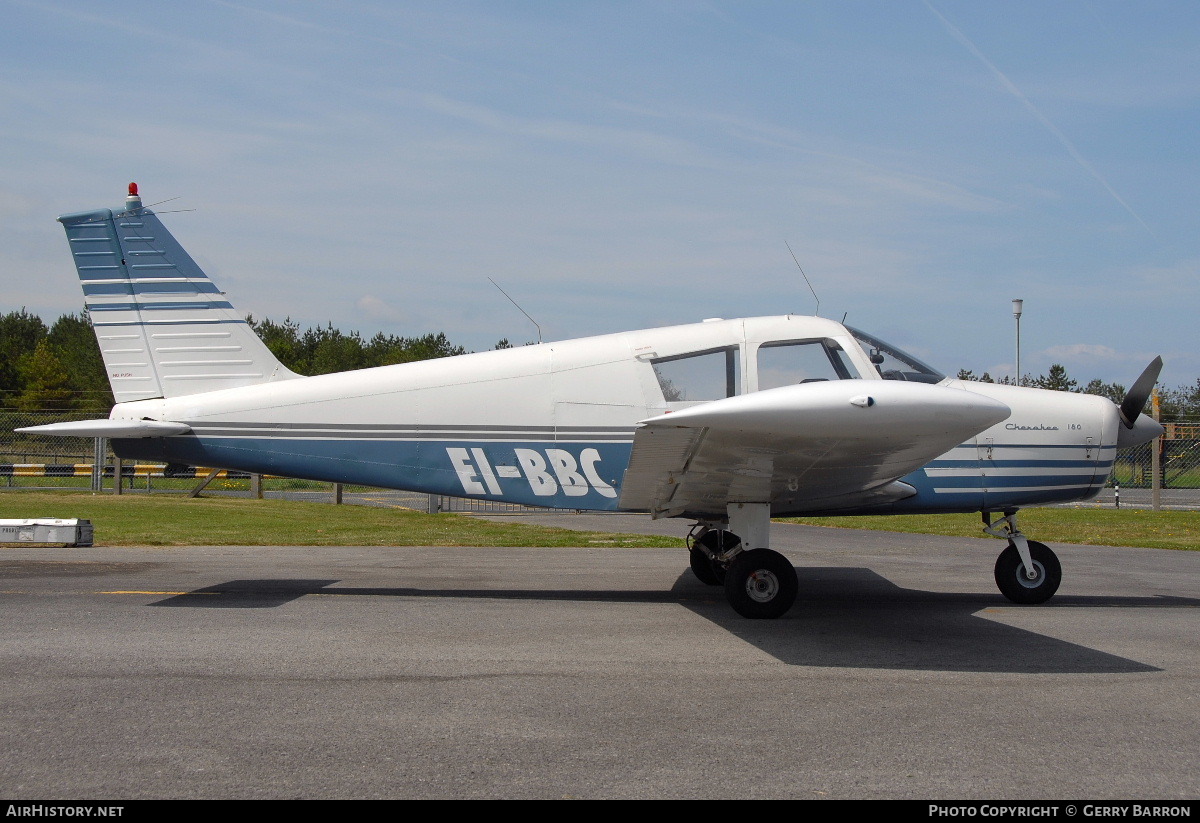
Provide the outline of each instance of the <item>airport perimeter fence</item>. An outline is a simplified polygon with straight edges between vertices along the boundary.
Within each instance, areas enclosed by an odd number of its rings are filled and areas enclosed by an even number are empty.
[[[1154,450],[1158,451],[1158,466],[1160,487],[1164,489],[1200,489],[1200,423],[1196,422],[1164,423],[1166,431],[1163,437],[1137,447],[1118,450],[1113,472],[1108,483],[1109,488],[1118,485],[1123,488],[1152,488],[1155,459]]]
[[[88,418],[87,414],[59,412],[29,412],[0,408],[0,489],[44,489],[65,488],[113,490],[116,460],[104,439],[58,437],[15,432],[16,428]],[[122,490],[191,493],[214,469],[219,471],[206,488],[206,492],[254,494],[271,493],[301,498],[342,494],[329,483],[282,477],[256,477],[243,472],[224,471],[222,467],[200,467],[123,461],[121,465]],[[1161,489],[1200,489],[1200,421],[1165,423],[1166,433],[1161,439],[1137,447],[1119,450],[1107,487],[1125,489],[1150,489],[1153,485],[1156,448]],[[527,510],[524,506],[412,494],[404,506],[429,511],[478,511],[501,512]],[[347,487],[347,493],[365,494],[380,492],[364,487]]]
[[[544,509],[508,503],[389,490],[227,470],[222,467],[206,467],[127,461],[120,461],[121,493],[195,493],[203,487],[203,493],[355,503],[432,512],[511,513]],[[0,491],[8,489],[46,490],[69,489],[116,492],[117,460],[105,438],[64,437],[15,432],[17,428],[95,418],[94,414],[62,412],[31,412],[0,408]]]

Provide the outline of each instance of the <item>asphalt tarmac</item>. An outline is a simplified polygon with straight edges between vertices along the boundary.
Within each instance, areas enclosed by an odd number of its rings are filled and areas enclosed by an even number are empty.
[[[799,603],[780,621],[748,621],[733,614],[720,591],[694,579],[682,549],[616,549],[597,543],[566,549],[294,547],[97,548],[0,547],[0,797],[7,799],[268,798],[577,798],[1196,799],[1200,792],[1200,553],[1055,545],[1065,569],[1061,592],[1043,607],[1014,606],[998,595],[991,575],[1001,542],[775,525],[772,539],[799,570]],[[686,524],[611,516],[523,515],[522,519],[620,531],[654,528],[678,535]]]

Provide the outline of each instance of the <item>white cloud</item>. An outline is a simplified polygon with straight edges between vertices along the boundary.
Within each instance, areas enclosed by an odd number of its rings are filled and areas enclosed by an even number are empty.
[[[1078,358],[1082,357],[1113,360],[1118,359],[1122,360],[1129,359],[1127,355],[1121,355],[1110,347],[1096,344],[1076,343],[1077,344],[1059,345],[1048,348],[1043,351],[1044,356],[1050,358]]]
[[[356,310],[366,319],[374,322],[395,323],[402,323],[408,319],[408,314],[392,306],[383,300],[372,295],[364,295],[355,302]]]

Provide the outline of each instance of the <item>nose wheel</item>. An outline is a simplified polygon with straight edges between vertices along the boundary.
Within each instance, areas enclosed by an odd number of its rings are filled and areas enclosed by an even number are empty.
[[[995,580],[1002,594],[1012,602],[1022,604],[1038,604],[1046,601],[1056,593],[1061,582],[1062,574],[1061,564],[1053,551],[1043,543],[1029,540],[1016,527],[1016,510],[1005,512],[1005,517],[993,524],[988,513],[984,513],[985,532],[1008,539],[1008,547],[1000,554],[995,567]]]
[[[1037,604],[1047,601],[1057,590],[1061,582],[1062,572],[1060,563],[1054,552],[1045,545],[1036,541],[1027,541],[1033,569],[1030,574],[1021,558],[1016,546],[1011,544],[1000,554],[995,567],[995,580],[1002,594],[1012,602],[1022,604]]]

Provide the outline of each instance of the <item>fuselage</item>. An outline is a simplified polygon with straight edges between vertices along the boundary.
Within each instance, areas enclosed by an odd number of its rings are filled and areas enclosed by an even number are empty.
[[[698,323],[579,339],[116,405],[111,418],[187,423],[190,435],[113,441],[121,457],[221,467],[287,476],[572,509],[613,510],[620,508],[621,489],[639,422],[703,403],[787,385],[853,380],[867,386],[885,379],[915,380],[982,395],[1009,406],[1010,416],[899,479],[917,492],[903,499],[836,510],[841,513],[998,510],[1091,498],[1103,488],[1116,456],[1118,421],[1115,405],[1101,397],[946,379],[902,353],[835,322],[816,317],[791,315]],[[774,502],[775,515],[823,511],[820,504]]]

